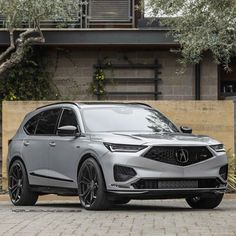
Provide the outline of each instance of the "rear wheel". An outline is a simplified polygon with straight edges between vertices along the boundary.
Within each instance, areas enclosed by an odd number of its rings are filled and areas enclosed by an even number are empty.
[[[96,161],[92,158],[87,158],[83,163],[79,171],[78,176],[78,181],[79,195],[82,206],[86,209],[91,210],[100,210],[107,209],[110,205],[108,200],[107,197],[105,184],[103,178],[102,172],[99,166]]]
[[[221,202],[223,198],[224,194],[215,194],[214,196],[210,197],[198,197],[186,198],[187,203],[194,209],[213,209],[217,207]]]
[[[14,161],[9,170],[9,192],[10,198],[13,204],[17,206],[28,206],[33,205],[37,202],[38,196],[39,195],[31,191],[29,186],[27,174],[26,170],[23,164],[20,160],[15,160],[17,161]]]

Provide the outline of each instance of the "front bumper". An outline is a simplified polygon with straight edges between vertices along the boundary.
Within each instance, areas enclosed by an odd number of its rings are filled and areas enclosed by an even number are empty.
[[[152,190],[132,191],[117,191],[111,190],[113,191],[107,191],[108,195],[110,199],[122,198],[139,199],[169,199],[186,198],[197,197],[195,196],[202,197],[200,196],[208,197],[210,198],[215,196],[217,194],[222,194],[224,193],[226,189],[224,188],[219,188],[217,189],[184,189],[172,190],[174,189],[168,190]]]
[[[227,157],[225,153],[217,154],[211,158],[201,162],[186,166],[179,166],[156,161],[145,158],[136,153],[113,153],[109,152],[101,158],[101,163],[104,175],[107,190],[110,194],[126,196],[126,197],[147,199],[152,198],[179,198],[191,196],[222,193],[226,190],[227,182],[220,174],[220,168],[227,165]],[[114,174],[114,165],[118,165],[132,168],[136,173],[136,175],[126,181],[115,181]],[[157,183],[147,188],[147,185],[142,185],[137,187],[137,183],[142,180],[165,181],[170,181],[171,187],[168,186],[159,188]],[[183,187],[171,184],[179,181],[183,181],[180,183],[188,183],[188,181],[195,181],[193,185],[183,185]],[[205,185],[200,183],[204,182],[204,180],[209,181],[216,181],[216,184]]]

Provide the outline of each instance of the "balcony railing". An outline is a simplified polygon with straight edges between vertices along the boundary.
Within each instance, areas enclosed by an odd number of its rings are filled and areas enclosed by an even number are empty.
[[[79,11],[71,12],[71,20],[66,22],[61,19],[51,19],[40,22],[42,28],[117,28],[115,27],[124,28],[131,28],[135,27],[135,0],[79,0]],[[5,27],[5,18],[2,16],[0,16],[0,27],[3,28]],[[33,27],[28,23],[24,21],[20,27]]]

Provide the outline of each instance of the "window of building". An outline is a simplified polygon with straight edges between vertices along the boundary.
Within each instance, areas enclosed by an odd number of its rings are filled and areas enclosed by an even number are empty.
[[[219,69],[220,88],[219,89],[220,94],[219,98],[223,98],[231,96],[236,96],[236,58],[232,58],[231,61],[230,65],[231,71],[228,71],[230,72],[224,70],[223,66],[220,66]]]

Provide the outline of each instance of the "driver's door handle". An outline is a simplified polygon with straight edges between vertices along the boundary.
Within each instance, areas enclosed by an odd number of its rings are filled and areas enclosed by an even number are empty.
[[[55,147],[56,145],[57,144],[53,141],[48,144],[52,147]]]
[[[25,141],[23,142],[24,146],[29,146],[30,142],[29,144],[29,141]]]

